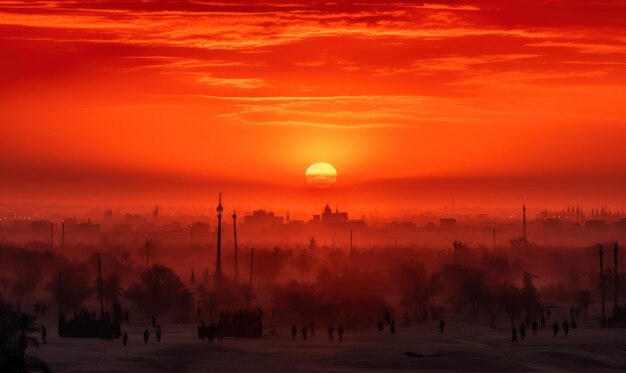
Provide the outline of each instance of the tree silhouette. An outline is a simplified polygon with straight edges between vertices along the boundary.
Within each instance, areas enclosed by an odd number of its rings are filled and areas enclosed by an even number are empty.
[[[39,371],[40,372],[51,372],[46,363],[36,358],[28,356],[25,353],[28,346],[33,345],[38,348],[39,345],[37,339],[31,335],[40,332],[35,316],[28,315],[15,311],[6,303],[0,298],[0,372],[7,373],[18,373]]]
[[[41,330],[36,320],[36,316],[20,313],[17,318],[15,324],[18,334],[18,347],[20,351],[24,354],[28,345],[33,345],[37,348],[39,348],[39,344],[37,338],[30,335],[36,333],[41,334]]]
[[[124,294],[127,299],[136,303],[139,308],[149,314],[159,314],[166,313],[173,310],[181,300],[188,300],[190,294],[180,278],[171,268],[160,265],[154,265],[144,270],[139,281],[131,285]]]
[[[145,257],[145,262],[146,267],[149,267],[149,260],[151,256],[154,256],[154,250],[153,245],[151,240],[148,239],[147,238],[142,247],[142,253],[144,253]]]
[[[54,296],[62,307],[72,311],[76,311],[80,309],[84,301],[88,299],[93,293],[93,288],[89,282],[89,277],[90,273],[87,264],[72,265],[67,267],[61,271],[61,289],[59,289],[59,281],[55,278],[48,283],[47,288]]]

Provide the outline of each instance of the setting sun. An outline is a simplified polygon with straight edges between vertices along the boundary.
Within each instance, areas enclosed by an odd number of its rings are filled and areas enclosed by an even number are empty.
[[[334,166],[328,163],[322,162],[318,162],[309,166],[306,171],[305,174],[307,182],[308,183],[314,186],[320,186],[324,187],[335,183],[337,178],[337,172]]]

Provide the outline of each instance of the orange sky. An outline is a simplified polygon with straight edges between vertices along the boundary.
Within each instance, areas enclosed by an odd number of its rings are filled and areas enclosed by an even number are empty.
[[[385,191],[418,205],[428,202],[441,203],[451,198],[489,204],[496,193],[503,203],[523,199],[545,204],[582,201],[622,204],[626,179],[626,2],[614,0],[520,1],[338,1],[184,1],[3,1],[0,5],[0,193],[0,201],[84,200],[93,203],[129,199],[150,203],[160,200],[193,202],[213,198],[204,196],[224,188],[241,199],[273,195],[272,201],[295,203],[315,192],[319,200],[357,197],[362,204],[379,201]],[[305,167],[318,160],[332,163],[340,173],[335,193],[309,191],[304,184]]]

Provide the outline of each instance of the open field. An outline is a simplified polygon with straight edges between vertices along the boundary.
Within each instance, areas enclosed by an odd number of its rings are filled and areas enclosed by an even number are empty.
[[[427,323],[421,326],[399,327],[396,335],[374,329],[353,332],[347,331],[343,344],[328,341],[325,328],[318,327],[315,338],[303,341],[300,334],[295,342],[291,338],[288,325],[276,329],[273,336],[268,330],[265,337],[259,340],[226,339],[223,344],[201,342],[196,336],[195,326],[189,325],[164,325],[163,342],[157,345],[152,334],[148,344],[143,344],[142,333],[147,326],[132,326],[125,329],[129,334],[129,346],[123,347],[121,340],[110,342],[93,339],[70,339],[57,337],[55,328],[50,327],[48,343],[37,350],[29,349],[29,353],[48,361],[55,372],[278,372],[357,372],[427,370],[446,371],[486,371],[493,372],[516,371],[626,371],[626,329],[600,329],[592,320],[582,323],[566,337],[561,333],[555,338],[548,329],[540,330],[536,337],[529,332],[524,342],[511,343],[509,332],[462,321],[449,321],[444,336],[438,334],[435,323]],[[421,358],[402,355],[406,351],[426,355]]]

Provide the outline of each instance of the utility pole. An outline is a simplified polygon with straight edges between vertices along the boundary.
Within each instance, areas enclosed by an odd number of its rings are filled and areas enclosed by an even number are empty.
[[[219,202],[216,210],[218,214],[217,215],[218,220],[217,237],[217,248],[216,269],[215,275],[218,282],[222,276],[221,261],[221,222],[223,209],[221,201],[221,192],[219,195]]]
[[[600,246],[598,253],[598,254],[600,258],[600,273],[601,281],[602,303],[602,315],[601,324],[603,328],[605,325],[605,288],[604,283],[603,262],[603,258],[604,252],[602,246]]]
[[[62,273],[60,270],[58,273],[58,288],[57,297],[59,309],[59,325],[60,323],[61,317],[63,313],[63,309],[62,307],[63,303],[62,292],[62,281],[61,276],[62,278]]]
[[[101,311],[101,319],[104,319],[104,307],[103,302],[102,285],[101,264],[101,257],[99,253],[97,254],[98,266],[98,281],[97,286],[98,296],[100,301]]]
[[[350,229],[350,254],[353,255],[354,255],[353,246],[353,231],[354,230]]]
[[[64,219],[61,223],[61,246],[62,254],[64,254],[65,241],[64,232]]]
[[[150,257],[152,243],[151,240],[147,239],[145,240],[144,246],[146,258],[146,268],[148,268],[149,264],[149,255]]]
[[[250,277],[249,281],[250,287],[252,290],[253,280],[253,264],[254,248],[251,248],[250,259]]]
[[[238,254],[237,239],[236,222],[237,214],[236,216],[236,211],[234,211],[232,216],[233,220],[234,241],[234,245],[235,263],[235,282],[238,283]]]
[[[617,242],[615,242],[614,251],[613,249],[614,254],[615,282],[614,306],[614,317],[618,316],[617,315],[618,305],[618,246]]]
[[[524,203],[523,206],[523,244],[525,248],[527,245],[527,235],[526,216],[526,207]]]

